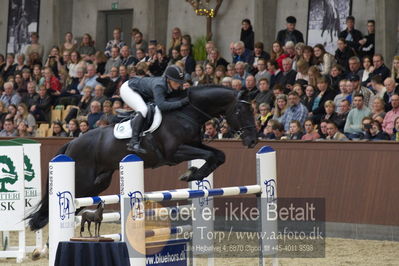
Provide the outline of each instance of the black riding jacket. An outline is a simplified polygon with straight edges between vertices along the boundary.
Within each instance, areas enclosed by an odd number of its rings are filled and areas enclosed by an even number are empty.
[[[163,77],[134,77],[128,81],[129,87],[138,93],[142,96],[145,102],[154,102],[158,107],[162,111],[169,111],[181,108],[185,103],[188,99],[183,99],[176,101],[166,101],[171,96],[172,90],[168,86],[166,79]]]

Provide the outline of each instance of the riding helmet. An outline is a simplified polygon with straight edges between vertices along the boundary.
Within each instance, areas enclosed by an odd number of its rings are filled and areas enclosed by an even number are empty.
[[[165,71],[165,77],[169,79],[179,83],[182,84],[186,82],[184,78],[184,73],[181,69],[181,68],[175,65],[170,65]]]

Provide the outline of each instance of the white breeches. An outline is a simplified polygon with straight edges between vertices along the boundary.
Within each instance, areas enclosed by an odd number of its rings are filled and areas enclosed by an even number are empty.
[[[146,103],[144,101],[140,95],[129,87],[128,82],[129,81],[125,81],[122,85],[120,89],[120,95],[123,101],[135,111],[140,112],[145,119],[146,116],[148,111]]]

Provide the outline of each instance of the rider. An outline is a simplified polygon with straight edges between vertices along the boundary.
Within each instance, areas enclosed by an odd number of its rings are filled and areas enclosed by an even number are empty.
[[[161,111],[169,111],[181,108],[183,106],[189,103],[188,97],[174,101],[167,101],[167,100],[173,91],[183,89],[181,84],[185,83],[184,77],[184,73],[181,68],[175,65],[170,65],[165,71],[163,77],[134,77],[122,85],[120,89],[120,95],[125,103],[135,110],[137,114],[131,121],[132,133],[132,137],[130,141],[127,145],[129,151],[142,154],[147,152],[142,148],[140,146],[139,139],[148,110],[147,107],[146,102],[155,102],[155,103]]]

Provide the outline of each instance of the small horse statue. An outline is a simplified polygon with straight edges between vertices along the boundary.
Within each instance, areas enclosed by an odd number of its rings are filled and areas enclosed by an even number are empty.
[[[80,235],[82,238],[82,232],[84,231],[84,227],[86,222],[88,223],[88,230],[91,238],[92,236],[92,232],[91,234],[90,228],[91,222],[95,222],[95,237],[99,237],[100,235],[100,226],[103,219],[104,201],[102,201],[96,206],[98,207],[94,210],[84,210],[81,215],[82,219],[81,222],[81,226]]]

